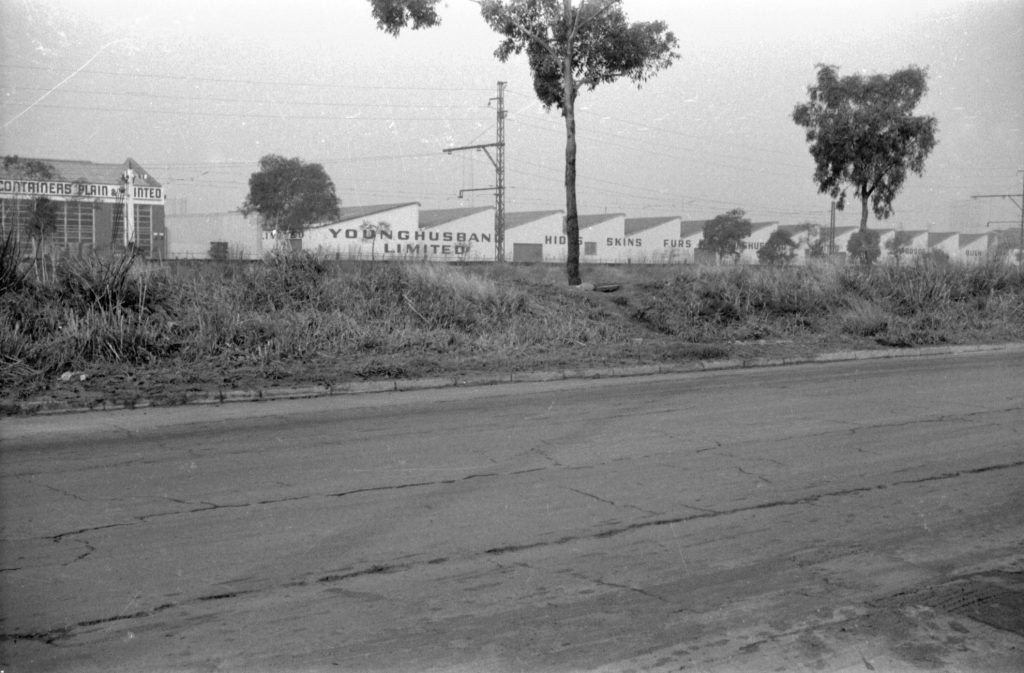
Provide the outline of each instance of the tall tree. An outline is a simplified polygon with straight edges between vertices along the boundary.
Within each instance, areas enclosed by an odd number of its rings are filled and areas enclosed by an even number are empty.
[[[282,231],[292,235],[300,233],[309,225],[340,217],[339,200],[336,195],[335,186],[320,164],[304,162],[297,158],[287,158],[271,154],[260,158],[259,170],[251,175],[249,181],[249,193],[239,210],[245,215],[255,212],[262,218],[264,229]]]
[[[698,249],[714,253],[719,257],[731,256],[738,262],[743,249],[743,239],[749,236],[752,232],[752,222],[745,217],[745,212],[741,209],[734,209],[705,223],[702,238],[698,245]]]
[[[581,89],[593,90],[600,84],[626,78],[639,85],[661,70],[668,67],[678,58],[676,38],[663,21],[629,23],[620,0],[517,0],[473,0],[480,6],[484,21],[503,38],[494,54],[502,62],[516,54],[527,53],[536,94],[546,108],[559,107],[564,118],[566,130],[565,169],[567,254],[568,284],[577,285],[581,282],[579,265],[580,243],[576,186],[576,136],[575,103]],[[432,11],[439,0],[370,0],[379,27],[394,34],[411,22],[413,28],[438,24],[439,18]]]
[[[808,87],[809,101],[795,106],[792,117],[796,124],[805,128],[810,152],[816,164],[814,179],[821,193],[826,193],[837,200],[837,208],[844,209],[847,187],[853,187],[853,197],[860,200],[862,207],[860,230],[867,231],[869,205],[878,219],[885,219],[893,213],[892,202],[903,186],[908,170],[922,176],[925,160],[936,144],[937,122],[933,116],[913,115],[914,109],[927,92],[927,71],[914,65],[890,74],[839,76],[835,66],[818,64],[816,84]]]

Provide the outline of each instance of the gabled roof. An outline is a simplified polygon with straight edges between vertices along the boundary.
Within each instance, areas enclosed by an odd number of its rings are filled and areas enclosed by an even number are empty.
[[[682,221],[680,224],[680,234],[681,238],[686,238],[703,232],[704,227],[707,223],[712,221],[712,219]],[[766,228],[776,226],[777,222],[773,221],[771,222],[762,222],[752,223],[752,233]]]
[[[354,220],[369,216],[410,206],[418,206],[419,202],[403,202],[405,203],[385,204],[366,206],[352,206],[340,208],[340,217],[334,223]]]
[[[115,184],[119,182],[125,169],[131,167],[136,175],[136,185],[143,185],[155,187],[163,186],[145,169],[134,160],[130,158],[119,164],[109,163],[97,163],[86,161],[56,159],[36,159],[29,157],[19,157],[24,161],[39,161],[52,167],[60,179],[69,182],[79,181],[96,184]],[[0,164],[0,175],[5,173]]]
[[[552,210],[548,211],[526,211],[510,213],[505,213],[505,228],[506,230],[533,222],[548,217],[555,215],[563,215],[565,211],[557,210]]]
[[[987,238],[991,235],[987,233],[983,233],[979,234],[960,234],[959,243],[960,247],[962,248],[974,243],[981,239]]]
[[[771,221],[773,222],[757,222],[751,223],[751,234],[757,232],[762,231],[768,228],[773,228],[777,226],[777,222]]]
[[[809,235],[813,233],[823,234],[828,231],[828,227],[813,223],[810,224],[779,225],[778,230],[786,233],[793,237],[804,235]]]
[[[933,232],[928,234],[927,241],[928,247],[933,247],[957,235],[955,232]]]
[[[680,225],[680,238],[686,238],[703,233],[704,227],[710,220],[690,220],[686,221],[682,221]]]
[[[599,224],[617,219],[625,219],[625,213],[604,213],[606,214],[586,215],[578,215],[578,226],[581,231]],[[566,234],[566,225],[565,218],[563,218],[562,232]]]
[[[493,205],[484,207],[478,207],[447,209],[425,210],[421,210],[419,214],[419,227],[422,229],[430,228],[454,221],[460,219],[482,212],[495,209]]]
[[[860,229],[856,226],[849,226],[847,227],[836,227],[834,231],[837,238],[854,233]],[[824,236],[829,236],[830,229],[824,226],[821,230],[821,234]]]
[[[625,221],[625,235],[628,236],[668,223],[679,220],[679,216],[662,216],[658,217],[628,218]]]

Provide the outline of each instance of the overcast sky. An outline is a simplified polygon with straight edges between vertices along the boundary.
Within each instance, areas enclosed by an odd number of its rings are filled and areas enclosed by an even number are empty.
[[[187,198],[189,212],[229,211],[241,205],[260,156],[271,152],[325,165],[345,206],[419,201],[425,209],[493,204],[490,192],[457,192],[494,185],[494,167],[480,151],[443,155],[444,147],[494,142],[497,81],[507,81],[507,210],[563,209],[564,123],[557,110],[546,113],[536,100],[524,57],[502,64],[492,56],[498,41],[469,0],[443,0],[441,27],[394,37],[376,31],[367,0],[219,1],[171,0],[143,3],[116,1],[0,0],[3,45],[0,154],[118,163],[131,156],[167,187],[168,198]],[[841,73],[888,72],[913,64],[928,68],[930,91],[918,111],[938,117],[938,146],[927,161],[925,177],[910,176],[886,226],[909,229],[984,231],[989,221],[1019,220],[1020,210],[1009,199],[970,199],[978,194],[1021,194],[1024,135],[1024,0],[715,0],[624,0],[631,20],[664,19],[680,40],[680,60],[639,89],[625,81],[580,94],[578,105],[580,211],[708,218],[738,206],[755,221],[828,223],[829,198],[817,193],[803,131],[790,120],[821,62],[838,65]],[[840,216],[840,226],[858,223],[859,203]]]

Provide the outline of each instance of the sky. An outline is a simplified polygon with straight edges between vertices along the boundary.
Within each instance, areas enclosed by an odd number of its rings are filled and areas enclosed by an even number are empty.
[[[104,0],[0,0],[0,155],[120,163],[131,156],[165,186],[169,205],[192,213],[230,211],[241,206],[261,155],[278,154],[324,165],[345,207],[418,201],[424,209],[493,205],[494,167],[480,150],[444,154],[444,148],[495,142],[497,82],[505,81],[507,211],[564,210],[564,122],[557,109],[546,112],[535,97],[524,56],[501,63],[492,55],[499,42],[470,0],[441,0],[442,25],[393,37],[377,30],[367,0],[167,0],[137,4]],[[630,20],[664,20],[679,39],[679,60],[639,88],[625,80],[582,92],[577,102],[579,213],[625,213],[629,218],[669,215],[702,220],[739,207],[755,222],[828,224],[831,199],[817,191],[803,130],[791,118],[794,106],[805,100],[819,62],[838,66],[841,73],[889,73],[912,64],[927,68],[929,92],[916,111],[938,118],[938,142],[921,177],[910,174],[889,221],[870,225],[910,230],[982,232],[1020,223],[1024,157],[1024,0],[623,0]],[[839,227],[859,223],[859,202],[838,215]],[[971,196],[1015,194],[1015,200]]]

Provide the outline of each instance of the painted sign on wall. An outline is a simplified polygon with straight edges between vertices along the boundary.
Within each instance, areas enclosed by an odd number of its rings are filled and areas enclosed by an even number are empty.
[[[81,198],[116,198],[123,195],[122,185],[83,182],[0,179],[0,195],[6,194],[31,197],[49,197],[58,199]],[[163,187],[143,186],[134,186],[133,197],[137,202],[152,203],[164,203]]]

